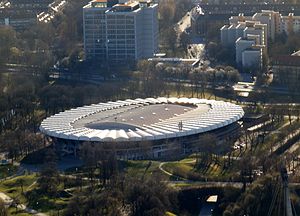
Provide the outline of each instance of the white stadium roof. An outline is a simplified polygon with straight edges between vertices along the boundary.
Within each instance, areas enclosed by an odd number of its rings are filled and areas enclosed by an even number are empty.
[[[237,121],[243,117],[244,113],[243,109],[239,106],[228,102],[193,98],[150,98],[120,101],[95,104],[65,111],[54,115],[46,119],[41,123],[40,130],[48,136],[70,140],[103,142],[120,141],[136,141],[155,140],[178,137],[202,133],[223,127]],[[182,129],[177,125],[182,121]]]

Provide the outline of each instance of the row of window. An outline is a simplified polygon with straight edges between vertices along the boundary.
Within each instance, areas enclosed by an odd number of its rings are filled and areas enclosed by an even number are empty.
[[[105,34],[97,33],[98,32],[93,32],[91,33],[85,33],[85,38],[90,38],[101,39],[105,39],[105,37],[106,39]]]
[[[86,42],[85,43],[85,47],[93,47],[99,49],[106,49],[106,47],[107,47],[105,43],[101,43],[100,45],[100,43]]]
[[[109,49],[108,51],[108,55],[115,54],[127,54],[125,53],[130,54],[135,54],[135,50],[126,50],[114,49],[116,50],[112,49]]]
[[[85,24],[85,28],[92,29],[90,28],[97,29],[102,28],[106,29],[104,28],[111,29],[123,29],[132,30],[136,27],[133,25],[107,25],[107,26],[104,24],[101,25],[96,23],[90,22],[86,22]]]
[[[126,34],[127,35],[131,35],[129,34],[134,35],[135,33],[135,31],[133,30],[107,30],[107,34],[116,35],[116,34],[125,35]]]
[[[135,39],[134,35],[130,36],[131,35],[124,36],[126,35],[108,35],[107,39],[105,36],[105,35],[90,34],[86,34],[85,36],[85,40],[88,41],[94,41],[92,42],[100,43],[108,41],[110,43],[115,43],[121,41],[125,41],[121,43],[134,43]]]
[[[105,20],[105,15],[85,15],[84,18],[86,20],[91,20],[96,19],[101,20],[99,19],[104,20]]]
[[[122,60],[130,58],[128,59],[132,58],[135,58],[135,54],[128,54],[126,55],[109,55],[108,57],[109,59]]]
[[[134,20],[127,20],[113,19],[107,19],[107,23],[111,25],[114,24],[118,24],[120,25],[129,24],[129,25],[132,24],[130,25],[134,24]]]
[[[92,53],[100,55],[106,56],[106,52],[96,51],[98,50],[92,49],[88,49],[86,50],[87,54],[88,54]]]
[[[105,35],[106,34],[106,30],[104,29],[85,29],[85,33],[88,34],[96,34]]]
[[[122,29],[133,30],[135,26],[133,25],[107,25],[107,27],[106,25],[107,29]]]
[[[96,19],[92,19],[94,20],[85,20],[84,24],[85,22],[85,25],[102,25],[100,24],[105,25],[106,21],[105,23],[105,20],[101,19],[102,20]]]
[[[121,44],[117,43],[119,44],[108,44],[108,49],[135,49],[135,44]]]
[[[135,35],[134,34],[130,35],[121,35],[111,34],[107,34],[107,39],[109,40],[124,39],[129,39],[133,40],[135,39]]]
[[[135,44],[135,40],[129,39],[125,40],[127,39],[116,39],[108,38],[108,44]]]

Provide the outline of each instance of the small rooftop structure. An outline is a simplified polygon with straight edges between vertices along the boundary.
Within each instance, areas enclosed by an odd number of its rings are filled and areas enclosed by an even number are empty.
[[[206,201],[206,202],[211,203],[216,203],[218,198],[218,195],[211,195],[213,196],[209,196],[207,200]]]
[[[300,50],[297,51],[291,54],[291,56],[300,56]]]

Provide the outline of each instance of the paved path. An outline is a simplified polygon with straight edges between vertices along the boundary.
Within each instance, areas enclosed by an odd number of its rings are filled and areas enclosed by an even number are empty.
[[[8,196],[5,194],[1,192],[0,193],[0,199],[4,201],[4,204],[9,206],[10,204],[11,206],[12,200],[9,196]]]
[[[185,14],[179,22],[175,25],[175,29],[179,34],[183,32],[188,28],[192,25],[191,24],[190,13],[189,12]]]
[[[189,180],[180,176],[176,175],[173,174],[164,169],[163,166],[166,162],[161,162],[159,165],[159,170],[163,172],[165,174],[171,177],[175,177],[174,178],[186,181],[190,181]]]

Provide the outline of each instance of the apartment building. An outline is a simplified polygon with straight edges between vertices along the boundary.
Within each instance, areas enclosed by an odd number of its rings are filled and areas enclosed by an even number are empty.
[[[89,59],[118,62],[126,60],[135,60],[152,57],[158,50],[158,5],[150,1],[120,1],[120,2],[105,0],[95,0],[83,7],[84,25],[84,46],[86,58]]]
[[[300,51],[299,51],[289,55],[284,55],[273,57],[272,62],[272,68],[274,83],[287,86],[290,88],[297,88],[298,91],[299,89],[300,75]]]
[[[279,30],[280,34],[282,32],[286,32],[288,34],[298,32],[300,32],[300,16],[294,16],[293,12],[292,14],[291,12],[288,16],[281,16],[281,20]]]
[[[230,25],[237,25],[242,22],[253,21],[251,22],[256,22],[267,25],[268,37],[269,39],[274,40],[276,35],[285,32],[288,34],[295,32],[299,32],[300,30],[300,16],[296,16],[292,13],[289,13],[289,15],[285,16],[277,12],[269,10],[263,10],[260,12],[256,13],[252,16],[245,16],[242,14],[237,15],[239,16],[232,16],[229,20]]]
[[[245,16],[242,14],[229,18],[229,24],[224,26],[220,29],[221,33],[221,41],[224,46],[231,48],[235,48],[236,52],[236,64],[242,68],[249,67],[251,64],[256,67],[262,65],[263,56],[267,56],[267,49],[269,40],[275,40],[276,35],[285,32],[289,34],[293,32],[300,32],[300,16],[295,16],[291,12],[288,16],[284,16],[278,12],[273,11],[269,10],[262,10],[260,13],[256,13],[252,16]],[[257,36],[254,44],[252,39],[248,39],[256,35]]]
[[[241,69],[246,68],[257,69],[261,68],[263,59],[263,55],[267,55],[267,49],[266,51],[268,33],[266,24],[262,24],[257,21],[247,21],[243,19],[237,19],[242,20],[236,24],[224,25],[221,29],[221,41],[223,45],[229,48],[235,49],[236,58],[236,62],[237,66]]]

